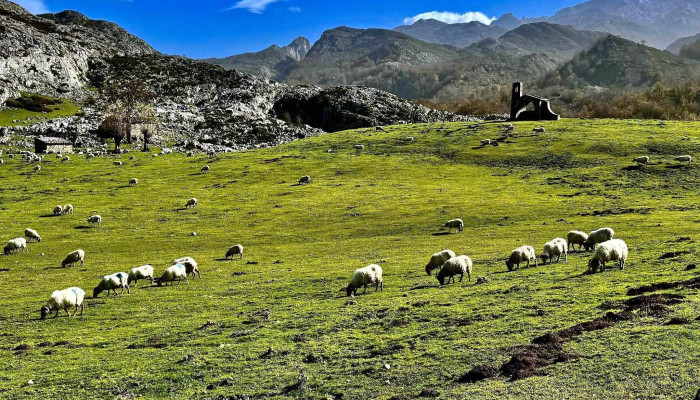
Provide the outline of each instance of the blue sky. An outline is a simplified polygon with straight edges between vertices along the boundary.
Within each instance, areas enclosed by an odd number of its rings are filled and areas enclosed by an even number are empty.
[[[103,19],[115,22],[143,39],[160,51],[169,54],[177,54],[195,58],[220,57],[244,52],[260,50],[272,44],[286,45],[298,36],[305,36],[313,42],[327,29],[343,25],[360,28],[376,27],[381,28],[391,28],[403,24],[404,20],[423,13],[444,12],[440,17],[451,21],[486,20],[510,11],[519,16],[536,16],[551,15],[561,8],[579,3],[584,0],[559,0],[533,1],[511,0],[489,1],[466,0],[460,1],[438,0],[203,0],[196,1],[185,0],[14,0],[33,12],[57,12],[66,9],[78,10],[93,19]]]

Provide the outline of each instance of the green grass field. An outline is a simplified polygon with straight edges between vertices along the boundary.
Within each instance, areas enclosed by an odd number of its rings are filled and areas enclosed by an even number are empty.
[[[223,155],[216,159],[134,153],[118,157],[125,166],[113,166],[114,159],[73,157],[67,164],[48,156],[39,173],[20,159],[8,160],[0,168],[0,214],[2,242],[21,235],[28,226],[42,234],[42,243],[30,244],[29,253],[0,256],[0,370],[0,397],[7,399],[189,398],[194,399],[297,398],[322,399],[416,399],[425,388],[443,399],[691,398],[699,388],[700,296],[695,288],[666,290],[687,297],[664,317],[639,316],[606,329],[585,333],[565,343],[565,350],[579,358],[545,367],[542,375],[514,381],[502,376],[467,385],[455,379],[480,363],[499,367],[522,345],[543,334],[599,317],[628,297],[627,289],[657,282],[688,280],[699,274],[685,266],[697,262],[700,233],[700,166],[678,167],[672,158],[681,154],[700,155],[700,123],[642,121],[566,120],[545,125],[547,134],[531,134],[534,123],[518,123],[515,135],[499,146],[479,148],[480,140],[501,135],[496,124],[483,124],[475,131],[460,123],[387,127],[386,133],[363,130],[324,135],[275,148]],[[528,243],[540,252],[544,243],[573,229],[588,231],[609,226],[630,246],[627,269],[585,276],[589,254],[570,254],[569,262],[507,272],[504,262],[511,250]],[[174,287],[138,287],[122,297],[90,297],[101,276],[149,263],[160,273],[182,255],[197,259],[204,278]],[[447,247],[474,260],[473,280],[441,287],[423,269],[431,254]],[[39,320],[39,309],[53,291],[75,285],[87,291],[83,317]],[[354,270],[376,262],[384,269],[384,292],[358,295],[352,305],[342,290]],[[85,268],[60,268],[63,256],[79,247],[87,252]],[[464,234],[443,235],[442,225],[452,217],[465,220]],[[240,243],[246,247],[244,261],[221,261],[229,246]],[[49,217],[55,204],[73,204],[75,215]],[[96,213],[103,217],[103,228],[86,228],[86,217]],[[637,155],[650,155],[652,163],[642,169],[630,168]],[[666,326],[671,317],[687,317],[691,324]],[[313,176],[311,185],[294,186],[302,174]],[[186,199],[197,197],[199,208],[184,210]],[[365,144],[365,152],[356,155],[353,144]],[[141,181],[135,188],[126,185],[133,176]],[[488,283],[474,285],[476,277],[489,277]],[[212,167],[209,174],[198,173],[205,163]],[[415,144],[401,141],[406,136],[416,137]],[[680,253],[661,260],[668,251]]]
[[[0,127],[7,126],[27,126],[37,122],[36,118],[41,122],[51,120],[57,118],[70,116],[74,115],[80,111],[81,106],[74,103],[68,100],[63,99],[59,105],[53,105],[48,107],[51,111],[44,114],[40,112],[35,112],[17,108],[7,108],[0,110]],[[25,118],[30,118],[33,120],[28,120]]]

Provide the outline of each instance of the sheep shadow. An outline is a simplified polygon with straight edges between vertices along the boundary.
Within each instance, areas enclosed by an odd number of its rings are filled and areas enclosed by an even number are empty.
[[[78,226],[77,226],[73,229],[80,230],[85,230],[94,228],[92,226],[80,225]]]
[[[46,267],[43,269],[44,271],[49,270],[55,270],[64,269],[68,267],[58,266],[49,266],[51,267]]]
[[[644,165],[631,165],[629,166],[624,167],[620,170],[625,171],[639,171],[644,169]]]
[[[11,270],[8,268],[0,268],[0,272],[8,272]]]
[[[431,234],[433,236],[447,236],[453,234],[450,232],[436,232]]]
[[[414,291],[412,290],[415,290],[429,289],[440,288],[444,286],[433,284],[424,284],[426,285],[421,285],[412,287],[408,290]]]
[[[117,189],[123,189],[133,187],[130,185],[121,185],[123,186],[118,186]]]
[[[678,164],[674,164],[670,165],[667,165],[666,168],[669,169],[677,169],[688,168],[690,167],[689,163],[688,165]]]
[[[213,261],[220,262],[233,261],[233,259],[219,258],[215,258],[217,259],[213,259]]]
[[[186,207],[182,207],[174,209],[174,211],[185,211],[190,209]]]
[[[41,215],[40,218],[48,218],[59,217],[62,215],[60,214],[47,214],[45,215]]]
[[[577,275],[573,275],[559,280],[559,282],[571,280],[580,278],[593,274],[588,270],[585,271]]]

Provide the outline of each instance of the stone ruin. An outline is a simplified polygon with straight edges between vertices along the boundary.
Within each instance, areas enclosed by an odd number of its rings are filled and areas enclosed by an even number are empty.
[[[513,121],[556,121],[560,119],[559,115],[554,113],[551,109],[549,100],[541,97],[527,94],[523,94],[523,85],[520,81],[513,84],[512,94],[510,120]],[[526,110],[531,103],[534,107],[534,110]]]

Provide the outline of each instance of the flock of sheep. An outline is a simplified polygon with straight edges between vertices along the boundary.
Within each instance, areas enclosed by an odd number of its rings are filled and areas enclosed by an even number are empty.
[[[104,276],[97,286],[93,289],[93,298],[97,298],[101,293],[106,291],[109,298],[110,293],[117,294],[117,289],[121,289],[121,295],[125,290],[130,293],[130,286],[136,286],[139,280],[149,280],[152,286],[155,282],[159,286],[170,283],[171,287],[176,280],[179,285],[183,279],[188,284],[190,274],[192,279],[201,278],[201,273],[195,260],[191,257],[184,257],[172,261],[172,266],[166,269],[159,278],[154,278],[154,269],[152,265],[145,265],[131,269],[129,273],[119,272]],[[75,316],[80,309],[80,315],[83,315],[85,291],[79,287],[71,287],[66,289],[54,291],[47,302],[40,310],[42,320],[54,313],[56,318],[59,314],[60,310],[64,310],[68,316]],[[25,253],[29,252],[27,243],[36,242],[41,242],[41,237],[36,230],[27,228],[23,236],[8,241],[4,248],[4,254],[9,255],[15,253]],[[81,249],[69,253],[62,262],[62,268],[72,267],[80,263],[80,267],[84,267],[85,251]],[[230,247],[225,255],[225,259],[243,258],[243,246],[239,244]],[[56,206],[53,211],[54,215],[74,214],[74,207],[69,204],[64,206]],[[92,225],[101,226],[102,218],[98,215],[93,215],[86,220]],[[187,206],[197,206],[197,199],[191,199],[187,201]],[[72,315],[68,309],[74,309]]]
[[[628,255],[628,248],[624,241],[613,238],[615,232],[610,228],[603,228],[587,234],[580,231],[569,231],[566,238],[556,238],[546,243],[540,256],[544,264],[559,262],[564,255],[564,261],[568,263],[568,251],[578,245],[578,250],[595,251],[588,263],[589,272],[594,273],[598,270],[604,271],[606,262],[616,262],[622,270]],[[154,268],[150,265],[145,265],[131,269],[129,273],[119,272],[104,276],[93,291],[93,298],[103,292],[117,294],[116,289],[130,293],[130,285],[136,286],[138,280],[149,280],[151,284],[155,283],[159,285],[184,281],[189,284],[188,277],[201,276],[197,263],[191,256],[173,260],[173,265],[165,270],[159,278],[154,278]],[[441,285],[455,281],[455,276],[460,275],[460,283],[466,273],[470,282],[474,264],[469,256],[463,255],[458,256],[452,251],[447,249],[432,255],[424,270],[430,276],[435,270],[435,276]],[[45,306],[41,308],[41,317],[45,318],[55,312],[56,317],[62,308],[70,316],[69,308],[74,308],[73,316],[83,313],[84,291],[79,286],[53,292]],[[356,270],[345,289],[348,296],[356,295],[359,288],[363,287],[365,293],[368,286],[375,286],[375,291],[383,289],[383,271],[379,265],[373,264]],[[522,246],[512,251],[505,263],[509,271],[519,269],[521,263],[527,263],[528,268],[533,261],[538,267],[538,259],[532,246]],[[25,236],[10,240],[4,248],[5,254],[28,251],[27,243],[32,241],[41,242],[41,236],[33,229],[25,229]],[[84,250],[77,250],[68,254],[62,263],[62,267],[73,266],[79,262],[83,267],[85,254]],[[460,234],[464,229],[464,222],[460,219],[449,220],[445,225],[449,234],[453,229]],[[225,258],[243,258],[243,246],[238,245],[228,248]],[[74,214],[73,206],[69,204],[64,206],[56,206],[53,211],[54,215]],[[102,218],[98,215],[92,215],[86,220],[93,226],[101,226]],[[24,152],[23,157],[34,162],[41,162],[44,158],[29,152]],[[632,160],[640,165],[646,165],[651,160],[647,155]],[[198,199],[190,198],[185,204],[185,208],[198,207]],[[693,157],[686,155],[676,157],[675,161],[691,163]],[[311,176],[304,176],[299,181],[300,185],[311,183]],[[138,186],[138,178],[131,178],[128,186]],[[204,174],[210,172],[210,167],[206,165],[199,171]],[[515,128],[511,125],[504,126],[507,134]],[[70,159],[59,154],[56,156],[66,163]],[[354,145],[355,150],[360,151],[364,150],[364,145]],[[535,128],[534,131],[544,133],[544,128]],[[95,157],[95,153],[88,152],[87,158]],[[115,161],[114,165],[121,166],[122,161]],[[491,144],[482,140],[481,145]],[[405,140],[415,141],[412,137]],[[130,160],[136,159],[132,155]],[[38,165],[36,171],[41,170]]]

